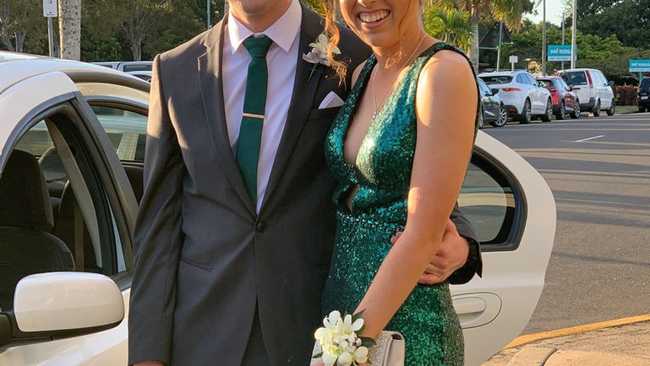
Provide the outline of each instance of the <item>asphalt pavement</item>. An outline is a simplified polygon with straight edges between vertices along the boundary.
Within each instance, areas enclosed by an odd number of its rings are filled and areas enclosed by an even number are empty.
[[[517,151],[543,175],[552,189],[558,209],[558,222],[554,249],[546,275],[546,284],[536,311],[523,334],[568,327],[588,323],[650,313],[650,113],[614,116],[542,123],[538,121],[528,125],[510,124],[503,128],[487,128],[483,130]]]

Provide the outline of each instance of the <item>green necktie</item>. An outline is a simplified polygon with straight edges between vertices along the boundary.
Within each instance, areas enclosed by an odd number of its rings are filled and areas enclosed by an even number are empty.
[[[237,160],[249,195],[253,202],[257,202],[257,171],[263,126],[267,93],[268,71],[266,59],[266,55],[272,43],[271,39],[266,36],[258,37],[251,36],[244,41],[243,45],[248,51],[252,58],[248,68],[246,88],[242,120],[237,145]]]

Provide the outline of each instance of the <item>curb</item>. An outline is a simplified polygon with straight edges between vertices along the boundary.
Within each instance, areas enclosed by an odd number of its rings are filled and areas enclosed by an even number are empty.
[[[643,315],[623,318],[600,322],[591,323],[573,327],[563,328],[555,330],[536,333],[521,336],[515,339],[508,344],[503,349],[515,348],[523,345],[542,340],[567,336],[580,334],[592,331],[621,326],[650,321],[650,314]]]

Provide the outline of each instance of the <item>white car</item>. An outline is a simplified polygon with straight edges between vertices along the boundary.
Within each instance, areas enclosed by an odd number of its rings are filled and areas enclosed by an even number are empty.
[[[127,361],[127,319],[131,280],[133,232],[142,186],[142,175],[149,84],[134,77],[103,67],[71,61],[36,58],[0,61],[0,314],[0,365],[24,366],[125,365]],[[482,243],[484,270],[482,278],[476,277],[466,284],[452,287],[453,300],[464,331],[466,350],[466,365],[479,365],[518,335],[526,326],[540,297],[555,235],[556,209],[552,194],[542,176],[517,154],[487,134],[479,132],[476,147],[459,202],[464,212],[475,225]]]
[[[96,62],[95,64],[102,66],[129,73],[130,72],[138,72],[143,71],[152,72],[152,61],[112,61],[110,62]]]
[[[615,115],[615,96],[610,83],[601,71],[596,69],[580,68],[576,69],[567,69],[558,73],[577,95],[580,102],[580,107],[583,112],[591,112],[596,117],[600,116],[600,112],[605,110],[609,116]]]
[[[150,82],[152,77],[152,72],[150,71],[130,71],[128,73],[141,79],[145,81]]]
[[[498,94],[510,115],[516,118],[522,123],[530,123],[533,117],[538,116],[545,122],[551,121],[553,115],[551,95],[549,91],[542,85],[530,74],[526,71],[520,70],[510,71],[483,73],[478,76],[492,89],[498,90]]]

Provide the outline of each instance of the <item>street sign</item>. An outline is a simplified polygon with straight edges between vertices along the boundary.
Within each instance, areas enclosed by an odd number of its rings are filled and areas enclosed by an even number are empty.
[[[54,17],[58,17],[58,7],[57,0],[43,0],[43,11],[44,17],[48,17],[49,18]]]
[[[650,72],[650,59],[630,59],[629,62],[629,72]]]
[[[510,55],[512,56],[509,56],[509,61],[511,64],[515,64],[518,63],[518,56],[514,55]]]
[[[571,45],[548,45],[548,50],[547,54],[548,61],[571,61]]]

